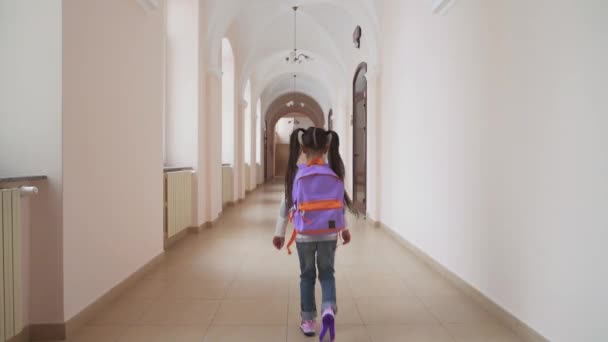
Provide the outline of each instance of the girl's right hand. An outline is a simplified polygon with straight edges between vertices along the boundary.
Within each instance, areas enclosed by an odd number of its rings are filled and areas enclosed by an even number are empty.
[[[284,237],[280,237],[277,236],[273,237],[273,242],[272,240],[273,245],[277,250],[281,250],[283,247],[285,242],[285,238]]]
[[[350,230],[344,230],[341,232],[343,241],[343,245],[350,243],[351,239],[351,235],[349,231]]]

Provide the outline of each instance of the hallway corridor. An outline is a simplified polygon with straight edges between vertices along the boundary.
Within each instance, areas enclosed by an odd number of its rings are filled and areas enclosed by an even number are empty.
[[[285,250],[278,252],[270,244],[283,185],[267,185],[254,192],[241,204],[227,210],[217,226],[189,236],[170,249],[158,265],[107,310],[86,325],[70,342],[108,342],[112,341],[139,342],[224,342],[243,341],[252,342],[315,341],[317,338],[305,338],[299,330],[298,254],[288,256]],[[338,248],[337,256],[338,316],[338,340],[348,342],[372,341],[377,342],[512,342],[520,341],[454,288],[419,262],[384,232],[360,221],[352,225],[353,244]]]

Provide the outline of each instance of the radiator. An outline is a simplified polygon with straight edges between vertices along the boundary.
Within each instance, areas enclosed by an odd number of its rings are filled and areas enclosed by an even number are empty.
[[[168,238],[172,237],[184,230],[192,226],[193,218],[193,175],[192,171],[180,171],[176,172],[165,172],[165,230]]]
[[[224,205],[234,202],[234,188],[233,171],[232,166],[228,165],[222,165],[222,193],[223,197],[222,200],[223,205]]]
[[[0,259],[0,304],[0,342],[4,342],[9,340],[22,331],[23,327],[22,295],[21,256],[20,197],[20,189],[10,189],[8,190],[0,190]]]
[[[245,189],[249,191],[250,189],[251,191],[251,172],[250,165],[247,163],[244,164],[245,180]]]
[[[257,184],[259,185],[264,183],[264,175],[263,173],[264,171],[262,166],[259,162],[257,165]]]

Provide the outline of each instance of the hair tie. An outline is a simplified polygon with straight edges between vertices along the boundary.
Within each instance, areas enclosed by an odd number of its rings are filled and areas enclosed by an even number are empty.
[[[332,142],[333,135],[331,131],[326,132],[328,133],[328,141],[327,145],[330,146],[331,146],[331,142]]]
[[[315,149],[318,145],[317,146],[316,132],[317,128],[315,126],[313,129],[313,142]]]
[[[298,140],[299,144],[303,146],[304,145],[303,141],[303,137],[304,131],[300,130],[298,133]]]

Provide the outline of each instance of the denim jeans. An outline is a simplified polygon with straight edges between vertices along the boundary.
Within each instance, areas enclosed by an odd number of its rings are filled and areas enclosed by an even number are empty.
[[[322,241],[318,242],[309,242],[297,243],[297,249],[299,257],[301,273],[300,289],[301,309],[301,315],[303,320],[316,320],[317,312],[315,297],[315,283],[317,275],[316,268],[318,268],[318,276],[321,284],[322,294],[322,311],[329,307],[333,308],[334,312],[337,312],[336,299],[336,287],[334,273],[334,264],[337,241]]]

